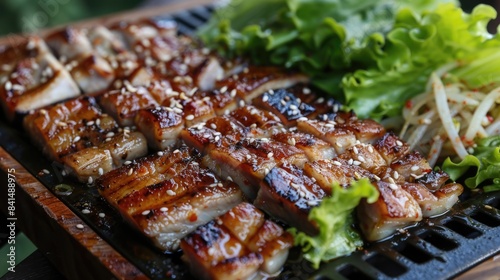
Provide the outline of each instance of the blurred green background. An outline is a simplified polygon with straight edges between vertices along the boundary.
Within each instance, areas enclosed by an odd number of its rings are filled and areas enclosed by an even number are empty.
[[[44,28],[69,22],[73,22],[87,18],[93,17],[134,8],[145,2],[144,0],[0,0],[0,35],[23,32],[32,32]]]

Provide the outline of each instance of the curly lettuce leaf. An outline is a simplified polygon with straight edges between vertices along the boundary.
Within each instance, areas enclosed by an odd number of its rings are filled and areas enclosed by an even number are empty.
[[[470,172],[474,175],[469,177],[464,180],[466,186],[472,189],[481,185],[486,192],[500,190],[500,136],[491,136],[477,141],[477,146],[473,155],[468,155],[461,161],[455,164],[449,157],[443,164],[442,169],[449,174],[451,179],[455,181]]]
[[[379,119],[383,116],[394,116],[399,115],[406,101],[411,98],[425,91],[426,82],[432,72],[444,65],[455,61],[462,66],[452,73],[459,79],[473,88],[477,88],[494,83],[498,85],[500,81],[500,55],[498,51],[500,44],[500,37],[491,35],[487,31],[486,24],[492,19],[496,17],[496,12],[491,6],[479,5],[469,15],[453,4],[442,4],[432,11],[425,11],[420,14],[410,9],[403,9],[397,13],[393,29],[383,38],[371,39],[373,42],[352,57],[354,63],[370,66],[344,75],[342,86],[348,104],[359,116]]]
[[[342,75],[360,65],[354,65],[350,57],[356,53],[360,53],[371,44],[377,45],[384,40],[384,35],[392,29],[397,11],[404,6],[416,11],[435,8],[437,3],[446,2],[456,3],[456,0],[424,0],[412,1],[378,0],[374,1],[356,0],[351,1],[331,0],[258,0],[252,1],[232,0],[225,6],[217,10],[209,23],[199,30],[198,35],[209,47],[216,49],[225,56],[248,55],[256,64],[274,64],[301,70],[312,77],[313,83],[327,92],[334,94],[337,98],[342,99],[340,83]]]
[[[294,236],[295,240],[295,245],[301,245],[305,258],[313,264],[313,267],[318,268],[321,261],[325,261],[352,253],[358,247],[363,245],[362,239],[352,226],[353,222],[353,211],[359,203],[361,199],[366,198],[369,203],[375,202],[378,198],[379,194],[376,188],[370,182],[365,178],[352,183],[350,187],[346,189],[341,188],[338,184],[333,186],[331,197],[323,199],[319,206],[312,208],[308,218],[317,224],[319,230],[319,234],[315,236],[310,236],[293,228],[289,230]]]

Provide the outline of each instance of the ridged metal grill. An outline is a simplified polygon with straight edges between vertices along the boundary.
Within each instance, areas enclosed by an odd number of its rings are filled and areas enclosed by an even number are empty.
[[[365,249],[322,265],[319,270],[314,270],[300,255],[299,249],[293,249],[282,273],[277,278],[284,279],[441,279],[453,277],[500,251],[500,243],[497,239],[500,235],[500,192],[472,196],[469,191],[461,197],[462,202],[458,203],[451,211],[439,217],[424,220],[415,226],[399,233],[387,240],[368,245]],[[122,221],[121,217],[101,198],[95,189],[64,179],[62,183],[74,185],[73,194],[66,196],[59,196],[54,188],[62,181],[54,175],[38,176],[39,170],[59,167],[47,161],[37,149],[31,144],[25,134],[6,124],[6,120],[0,120],[0,144],[33,174],[52,191],[112,246],[152,279],[164,279],[166,274],[176,279],[189,279],[190,275],[180,258],[180,254],[166,255],[154,248],[145,237],[134,231]],[[212,6],[203,6],[174,14],[156,17],[156,21],[177,21],[179,33],[187,35],[193,34],[196,28],[208,20],[214,10]],[[92,210],[90,214],[81,214],[84,208]],[[101,212],[107,214],[105,219],[98,217]]]

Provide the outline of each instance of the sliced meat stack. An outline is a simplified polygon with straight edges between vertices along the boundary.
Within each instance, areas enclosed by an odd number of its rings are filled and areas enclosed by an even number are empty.
[[[253,66],[239,60],[225,62],[188,37],[177,36],[174,26],[142,22],[81,30],[69,28],[49,36],[47,40],[59,62],[40,39],[34,38],[21,48],[21,55],[14,54],[12,49],[0,51],[0,62],[5,64],[0,70],[0,95],[5,115],[12,119],[16,113],[27,114],[23,120],[24,128],[38,147],[51,159],[64,165],[65,171],[83,182],[96,185],[100,193],[125,219],[163,251],[174,251],[181,247],[195,274],[203,278],[229,279],[250,277],[259,271],[272,274],[279,271],[292,245],[292,237],[266,216],[311,235],[319,233],[316,224],[308,219],[311,210],[332,193],[334,183],[346,189],[355,180],[367,177],[380,194],[378,201],[372,204],[362,201],[356,212],[365,238],[372,241],[387,237],[397,230],[450,209],[464,189],[458,184],[446,184],[449,175],[433,170],[421,155],[373,120],[359,120],[354,112],[343,111],[338,101],[318,95],[307,87],[308,77],[276,67]]]

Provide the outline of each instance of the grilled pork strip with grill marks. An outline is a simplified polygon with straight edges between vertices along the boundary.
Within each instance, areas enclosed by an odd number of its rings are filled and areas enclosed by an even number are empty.
[[[295,165],[285,163],[270,170],[270,171],[261,182],[259,191],[254,203],[256,207],[263,210],[273,217],[281,220],[303,232],[313,235],[318,233],[316,226],[307,218],[312,207],[317,206],[326,194],[312,179],[305,175],[303,171]]]
[[[391,165],[393,161],[400,159],[410,152],[410,148],[408,144],[403,141],[399,138],[392,132],[389,132],[385,134],[379,139],[373,145],[376,151],[378,151],[380,155],[384,158],[388,165]]]
[[[330,144],[310,134],[303,133],[299,132],[280,132],[271,136],[273,140],[274,140],[294,146],[302,150],[306,155],[310,161],[314,161],[324,159],[331,159],[336,156],[336,152]]]
[[[336,183],[343,187],[347,187],[351,184],[353,180],[358,180],[362,178],[368,178],[372,181],[376,181],[379,178],[367,170],[358,165],[354,164],[353,160],[347,160],[340,158],[335,158],[332,160],[319,160],[306,163],[304,167],[304,173],[311,178],[314,178],[315,182],[320,186],[326,194],[331,195],[332,191],[332,185]]]
[[[248,279],[256,274],[263,261],[262,256],[258,253],[252,252],[247,248],[223,226],[218,225],[216,221],[212,221],[207,224],[200,227],[183,239],[180,245],[189,262],[190,269],[192,274],[201,279]]]
[[[315,108],[307,103],[303,103],[300,99],[285,89],[279,89],[277,90],[271,90],[254,99],[253,102],[256,106],[265,110],[273,113],[278,116],[283,124],[288,127],[295,126],[299,118],[307,117],[315,112]]]
[[[82,97],[64,102],[45,109],[38,110],[29,115],[24,118],[24,127],[35,143],[41,148],[43,152],[53,160],[59,161],[64,156],[86,148],[98,145],[106,140],[108,133],[116,133],[118,129],[116,122],[109,116],[102,113],[93,97]]]
[[[372,173],[381,177],[388,167],[386,162],[382,156],[375,150],[371,144],[364,144],[360,143],[353,146],[351,148],[347,149],[345,153],[341,154],[338,158],[347,161],[352,160],[352,164],[358,165]]]
[[[236,89],[236,95],[247,103],[251,103],[252,100],[263,93],[272,89],[286,88],[294,85],[298,83],[304,83],[308,81],[308,78],[302,74],[289,72],[285,72],[282,68],[272,67],[265,67],[249,66],[247,70],[223,80],[216,82],[216,88],[221,88],[226,87],[227,91],[231,92]]]
[[[400,185],[383,181],[378,181],[373,183],[377,188],[380,194],[379,198],[374,204],[369,204],[363,199],[357,209],[358,217],[360,221],[360,227],[363,232],[366,239],[370,241],[380,240],[389,236],[397,230],[421,220],[422,218],[422,211],[418,203],[409,193],[402,189]]]
[[[221,182],[207,169],[200,167],[197,161],[181,162],[173,164],[171,170],[176,170],[172,177],[158,183],[144,187],[145,188],[134,190],[117,201],[122,213],[126,213],[130,215],[135,215],[149,209],[156,209],[176,200],[185,195],[196,191],[204,187],[214,187]]]
[[[99,103],[105,112],[112,116],[116,120],[120,126],[134,126],[134,119],[138,110],[143,109],[156,107],[159,105],[144,87],[139,87],[137,88],[129,85],[118,90],[114,90],[101,95],[98,99]]]
[[[144,187],[158,183],[170,177],[164,174],[169,170],[172,165],[185,159],[190,160],[191,151],[187,147],[183,147],[171,153],[155,154],[142,158],[137,159],[131,163],[107,173],[100,177],[96,182],[99,191],[104,198],[112,205],[116,205],[118,199],[123,197],[132,191],[144,188]]]
[[[232,279],[236,277],[242,277],[241,274],[226,275],[228,262],[239,271],[244,271],[245,279],[252,276],[259,270],[269,274],[273,274],[279,271],[286,260],[289,248],[293,245],[293,238],[278,225],[264,218],[263,213],[250,204],[245,202],[239,204],[221,217],[203,226],[199,227],[196,231],[184,238],[181,245],[193,273],[205,277],[210,275],[211,279]],[[231,254],[227,252],[233,252],[236,256]],[[248,259],[253,260],[248,263]]]
[[[255,198],[257,193],[259,184],[267,173],[277,164],[288,163],[302,167],[307,160],[305,154],[298,148],[291,146],[265,138],[260,139],[250,138],[239,141],[235,143],[227,140],[227,138],[222,138],[220,142],[212,144],[208,147],[208,152],[203,161],[212,171],[223,178],[229,177],[240,186],[245,194],[251,201]]]
[[[133,160],[146,155],[148,150],[145,137],[139,132],[132,132],[126,131],[116,135],[108,134],[105,142],[93,147],[86,148],[66,156],[61,159],[67,173],[75,176],[81,182],[86,182],[90,183],[94,182],[96,178],[110,171],[115,168],[122,166],[124,162]]]
[[[144,109],[140,109],[137,113],[134,121],[138,128],[146,137],[150,147],[155,150],[169,150],[179,145],[180,143],[179,137],[184,127],[184,123],[181,115],[174,112],[171,108],[161,107],[154,107],[156,108]]]
[[[0,50],[0,62],[2,66],[2,70],[0,70],[0,102],[3,108],[4,113],[9,120],[13,120],[16,113],[25,114],[32,110],[37,109],[70,98],[78,96],[80,92],[77,86],[69,74],[57,60],[49,51],[43,40],[37,37],[32,37],[25,43],[18,46],[14,46],[10,47],[5,50]]]
[[[100,91],[106,89],[115,78],[114,71],[108,61],[96,53],[94,53],[93,47],[86,35],[82,31],[71,27],[69,27],[51,34],[47,37],[47,41],[58,57],[65,64],[65,68],[70,72],[73,78],[84,93],[90,93]]]
[[[217,217],[225,213],[242,201],[241,192],[235,184],[231,182],[204,187],[198,189],[194,192],[187,194],[172,202],[134,215],[131,217],[135,225],[145,234],[152,239],[155,245],[165,250],[171,251],[176,250],[179,246],[180,240],[199,226],[207,223]]]
[[[307,133],[311,134],[331,144],[334,149],[335,149],[337,154],[341,154],[345,152],[351,146],[355,145],[356,141],[356,137],[354,133],[350,130],[343,127],[335,127],[336,123],[332,121],[325,122],[317,120],[310,120],[303,118],[305,119],[299,119],[297,123],[297,127],[300,132]]]
[[[441,187],[438,191],[432,192],[426,187],[420,183],[412,183],[406,182],[401,185],[402,188],[412,195],[412,196],[419,204],[422,210],[423,217],[430,217],[442,214],[449,210],[458,200],[459,195],[463,192],[463,188],[461,185],[453,183],[447,184]]]

